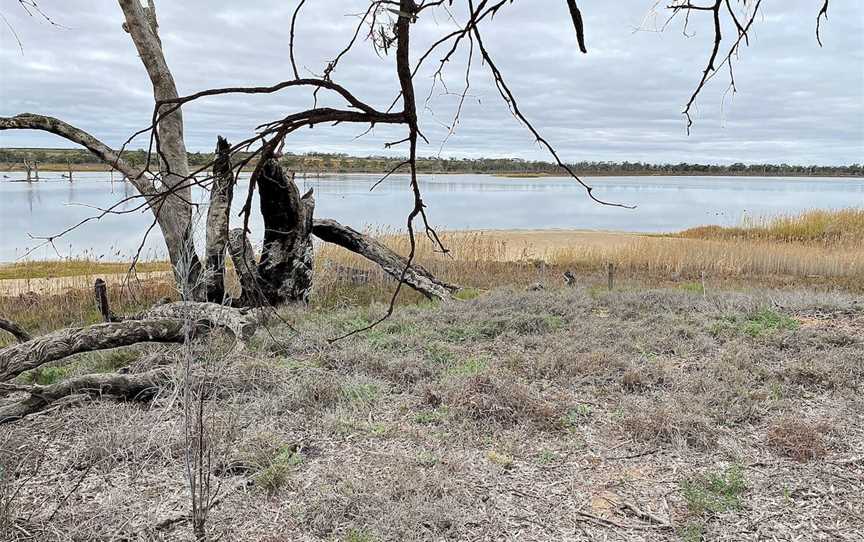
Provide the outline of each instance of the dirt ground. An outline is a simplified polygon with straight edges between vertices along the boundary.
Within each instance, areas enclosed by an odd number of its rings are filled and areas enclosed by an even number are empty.
[[[77,357],[69,364],[28,377],[44,382],[97,370],[143,371],[160,364],[176,368],[179,383],[184,358],[210,377],[204,412],[213,504],[206,526],[212,540],[371,542],[397,540],[861,540],[864,529],[864,307],[861,297],[804,291],[692,292],[677,290],[604,291],[576,288],[533,292],[502,288],[456,304],[406,306],[377,328],[332,344],[327,340],[364,325],[383,313],[383,306],[302,313],[285,311],[241,350],[216,341],[198,345],[190,356],[177,347],[149,347]],[[163,388],[154,401],[121,403],[111,400],[72,402],[0,428],[0,457],[6,477],[0,490],[0,527],[8,540],[192,540],[182,387]]]

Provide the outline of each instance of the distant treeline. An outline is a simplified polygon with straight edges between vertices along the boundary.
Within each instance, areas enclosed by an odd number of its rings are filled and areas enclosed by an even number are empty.
[[[842,166],[794,165],[786,164],[749,164],[737,163],[729,165],[679,163],[675,164],[654,164],[638,162],[583,162],[569,164],[577,173],[585,175],[731,175],[754,176],[864,176],[864,166],[857,164]],[[561,175],[561,169],[553,163],[510,158],[447,159],[432,157],[418,158],[418,170],[424,173],[488,173],[522,175]],[[284,167],[303,173],[382,173],[390,170],[405,158],[377,156],[356,157],[345,154],[312,153],[299,154],[287,153],[283,158]],[[99,169],[103,167],[88,151],[73,149],[37,149],[9,148],[0,150],[0,169],[21,169],[25,160],[38,163],[42,169],[63,169],[71,165],[73,169]],[[147,158],[145,150],[124,151],[123,158],[133,165],[143,165]],[[190,165],[200,167],[213,161],[213,153],[189,153]]]

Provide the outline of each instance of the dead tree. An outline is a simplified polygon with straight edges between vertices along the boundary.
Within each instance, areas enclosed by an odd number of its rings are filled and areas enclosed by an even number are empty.
[[[81,353],[123,347],[141,343],[182,343],[190,336],[208,332],[212,329],[221,329],[227,331],[238,341],[246,341],[258,326],[255,317],[248,312],[211,303],[187,302],[177,302],[159,305],[140,314],[122,318],[115,322],[107,322],[84,327],[62,329],[42,336],[25,340],[0,350],[0,382],[7,381],[26,371]],[[26,332],[19,340],[27,337]]]
[[[58,119],[42,115],[25,113],[14,117],[0,118],[0,129],[30,129],[50,132],[82,146],[128,178],[153,212],[154,218],[164,237],[170,260],[175,269],[180,265],[189,269],[182,274],[184,279],[197,298],[204,299],[200,279],[201,265],[193,246],[191,185],[188,181],[190,172],[183,134],[182,112],[178,109],[161,116],[156,129],[159,133],[160,144],[155,171],[151,171],[149,163],[143,168],[132,167],[121,158],[122,153],[112,149],[90,134]],[[153,0],[149,0],[147,9],[142,6],[140,0],[118,0],[125,19],[123,28],[130,35],[151,81],[155,100],[169,100],[178,97],[176,85],[163,53]]]
[[[314,221],[312,230],[315,236],[327,242],[332,243],[359,254],[379,265],[385,272],[398,281],[404,272],[403,282],[421,293],[430,299],[450,300],[459,287],[438,279],[420,265],[416,264],[409,266],[407,260],[378,241],[339,223],[335,220],[326,219]]]
[[[207,216],[205,260],[206,264],[206,293],[208,301],[222,303],[225,297],[224,278],[226,246],[227,248],[231,205],[233,197],[234,177],[231,165],[230,146],[225,138],[219,137],[217,141],[216,156],[213,168],[213,182],[210,193],[210,202]]]
[[[35,180],[37,183],[40,179],[39,178],[38,161],[25,159],[23,162],[24,167],[26,171],[26,182],[33,182],[35,176]]]
[[[451,126],[457,125],[475,55],[479,56],[510,112],[551,156],[560,169],[585,188],[588,197],[602,205],[628,206],[601,200],[559,155],[555,148],[521,111],[518,101],[483,38],[483,28],[513,0],[469,0],[459,3],[436,0],[371,0],[343,49],[317,76],[301,77],[294,54],[295,26],[304,1],[298,2],[290,25],[289,56],[293,78],[268,86],[242,86],[208,89],[181,97],[164,55],[154,1],[118,0],[129,34],[149,76],[155,101],[151,124],[129,138],[149,133],[151,146],[146,165],[136,169],[122,160],[122,150],[113,150],[85,132],[58,119],[30,114],[0,119],[0,129],[35,129],[51,132],[83,146],[132,181],[162,233],[181,288],[189,298],[222,301],[226,242],[243,286],[242,301],[252,304],[306,301],[312,281],[312,245],[308,238],[313,222],[314,201],[311,194],[300,197],[295,185],[274,160],[288,137],[302,129],[316,126],[352,123],[372,127],[385,124],[404,127],[404,137],[385,146],[405,146],[407,158],[390,172],[406,171],[414,200],[405,221],[411,247],[400,263],[402,270],[394,269],[390,258],[369,258],[391,266],[384,271],[399,277],[387,315],[403,285],[426,288],[434,297],[446,297],[447,288],[424,286],[429,275],[414,266],[418,228],[442,253],[447,251],[429,221],[417,176],[418,144],[425,141],[419,122],[415,76],[437,55],[430,94],[451,59],[460,51],[467,53],[466,87]],[[271,94],[292,88],[306,88],[315,99],[312,109],[289,112],[259,126],[253,135],[232,145],[223,144],[216,163],[191,171],[183,136],[183,105],[217,95]],[[713,0],[703,5],[684,0],[670,0],[671,19],[684,13],[685,28],[691,14],[709,14],[714,22],[714,38],[707,65],[683,112],[689,126],[691,108],[703,88],[724,66],[729,68],[731,89],[735,91],[732,63],[748,40],[762,1]],[[339,63],[364,38],[384,57],[392,53],[394,65],[393,103],[385,111],[374,107],[336,80]],[[194,184],[210,189],[212,202],[204,267],[193,245],[191,188]],[[456,24],[456,29],[443,34],[412,60],[412,24],[438,11]],[[243,207],[240,234],[231,233],[226,218],[231,198],[229,172],[255,165]],[[265,225],[265,243],[257,263],[246,239],[254,192],[259,189]],[[565,0],[579,50],[586,54],[586,21],[575,0]],[[342,231],[341,245],[379,255],[376,245],[353,231]],[[339,98],[345,105],[339,108],[319,105],[320,92]],[[730,46],[722,54],[724,20],[734,31]],[[828,0],[822,0],[816,24],[827,15]],[[197,177],[215,165],[214,174],[202,180]],[[237,156],[246,151],[247,157],[231,161],[224,158]]]
[[[315,202],[311,189],[301,197],[294,181],[293,175],[287,176],[276,160],[268,158],[259,169],[256,181],[259,190],[261,215],[264,221],[264,239],[261,259],[257,269],[260,294],[267,304],[274,305],[284,302],[308,302],[313,280],[313,249],[311,236]]]
[[[114,396],[129,400],[150,400],[161,388],[170,382],[170,371],[164,368],[159,368],[147,372],[135,374],[93,374],[74,377],[48,386],[36,385],[4,385],[0,382],[0,392],[25,392],[28,396],[13,403],[0,405],[0,424],[12,422],[41,411],[63,399],[98,399],[104,396]]]

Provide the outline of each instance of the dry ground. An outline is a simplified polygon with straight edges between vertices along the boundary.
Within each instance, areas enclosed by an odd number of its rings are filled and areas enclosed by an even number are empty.
[[[200,346],[195,359],[218,376],[205,406],[220,500],[207,523],[214,540],[371,542],[389,540],[782,540],[860,540],[864,527],[864,307],[860,298],[844,294],[773,291],[738,293],[641,290],[611,292],[575,288],[540,292],[499,289],[456,304],[405,306],[376,330],[330,345],[328,339],[367,323],[381,313],[383,306],[281,314],[296,330],[276,320],[241,354],[215,343]],[[0,504],[10,501],[6,538],[24,540],[192,540],[189,522],[163,523],[187,513],[182,398],[170,387],[151,403],[90,402],[67,406],[2,427],[0,442],[6,485],[0,487]],[[66,367],[44,369],[29,379],[48,382],[76,373],[177,363],[178,351],[149,347],[123,353],[82,356]]]

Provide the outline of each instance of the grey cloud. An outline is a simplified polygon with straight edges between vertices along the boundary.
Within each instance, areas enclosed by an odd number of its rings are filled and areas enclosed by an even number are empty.
[[[824,49],[816,46],[814,28],[818,1],[810,0],[767,3],[750,43],[734,64],[738,91],[731,100],[724,94],[729,78],[721,72],[698,100],[691,135],[687,137],[681,110],[704,67],[710,47],[710,22],[694,14],[688,31],[696,37],[684,38],[679,24],[662,33],[636,31],[654,0],[594,3],[584,6],[589,55],[579,55],[563,0],[521,0],[505,7],[484,30],[485,39],[527,115],[568,160],[612,160],[729,162],[852,163],[864,157],[864,21],[851,3],[832,3],[829,22],[823,25]],[[25,44],[23,56],[8,31],[0,32],[0,115],[29,111],[51,114],[83,127],[115,146],[148,122],[152,104],[149,83],[130,42],[120,28],[122,16],[114,0],[45,1],[43,6],[64,28],[53,27],[12,8],[3,11]],[[293,76],[288,57],[288,27],[295,2],[264,0],[243,3],[211,0],[157,1],[166,53],[183,94],[218,85],[267,84]],[[471,87],[457,131],[442,150],[445,156],[507,156],[548,159],[498,97],[487,68],[475,56]],[[269,97],[225,97],[188,105],[184,110],[190,149],[209,151],[217,133],[236,139],[247,137],[255,125],[312,104],[308,92],[288,91]],[[303,73],[318,72],[344,46],[357,21],[368,2],[321,0],[304,6],[297,36],[297,61]],[[398,91],[393,74],[393,57],[379,59],[368,44],[360,44],[343,62],[334,77],[376,107],[387,107]],[[321,127],[296,133],[287,144],[294,152],[316,151],[385,154],[384,142],[401,138],[398,128],[382,127],[357,140],[363,126]],[[458,96],[443,94],[440,83],[420,119],[431,144],[421,149],[423,155],[436,154],[457,106]],[[415,53],[453,25],[444,17],[424,18],[415,26]],[[39,133],[0,133],[0,146],[66,146],[64,141]],[[452,93],[462,90],[465,61],[464,51],[447,66],[445,81]],[[434,55],[417,81],[418,96],[427,96],[438,55]],[[341,106],[341,101],[321,94],[322,102]]]

